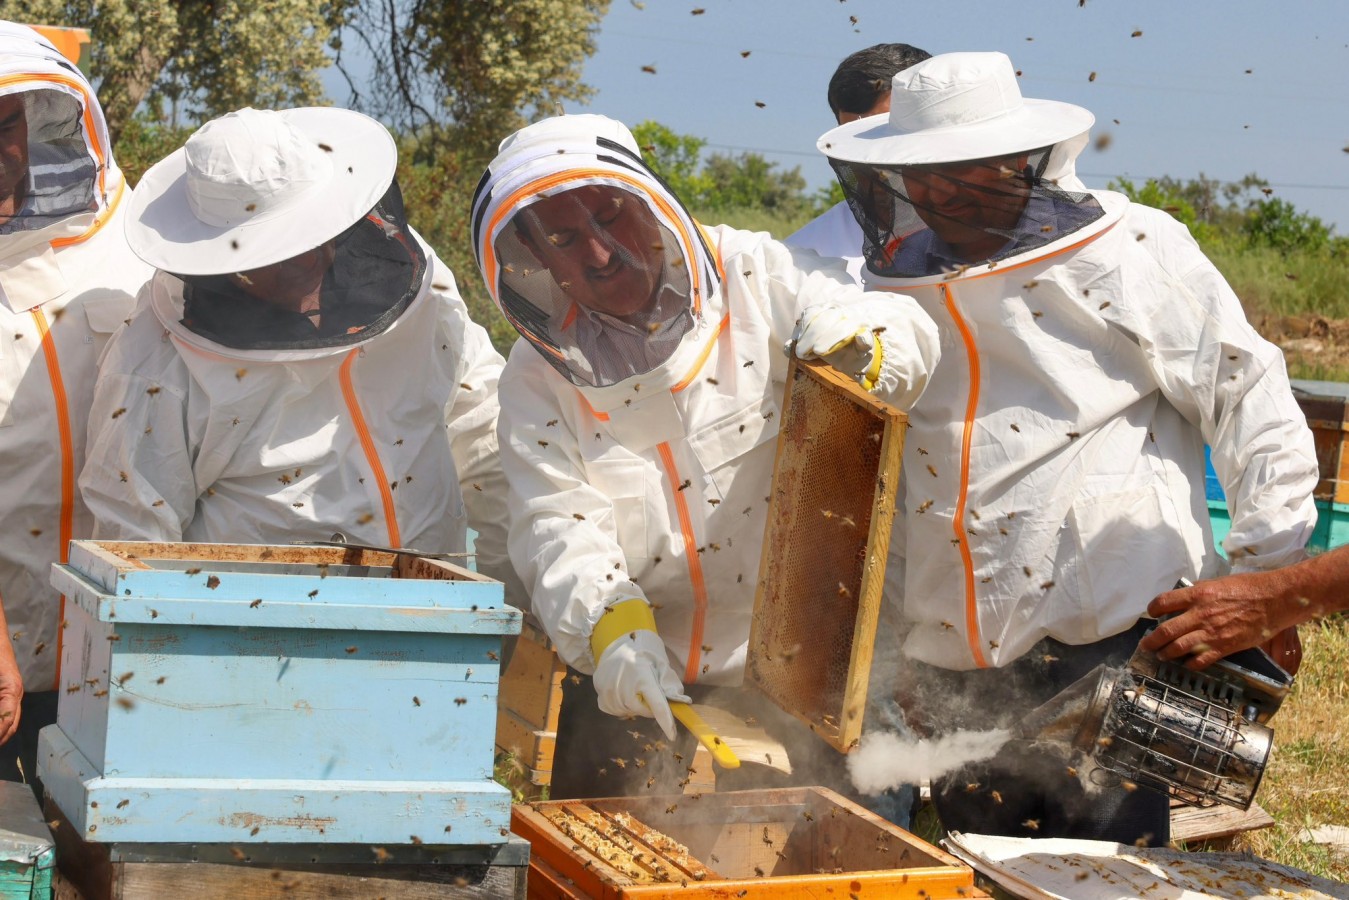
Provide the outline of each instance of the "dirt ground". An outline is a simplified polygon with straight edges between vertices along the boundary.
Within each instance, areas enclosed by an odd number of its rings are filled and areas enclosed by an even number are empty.
[[[1316,378],[1324,380],[1349,380],[1349,319],[1331,319],[1319,316],[1282,316],[1266,314],[1252,316],[1252,323],[1260,334],[1281,348],[1295,377],[1298,371],[1317,371]]]

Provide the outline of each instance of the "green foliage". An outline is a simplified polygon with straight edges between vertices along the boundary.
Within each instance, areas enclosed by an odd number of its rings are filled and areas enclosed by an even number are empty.
[[[1242,230],[1252,245],[1271,247],[1285,254],[1296,251],[1317,253],[1329,249],[1331,244],[1331,230],[1318,217],[1299,212],[1290,202],[1277,198],[1269,198],[1257,202],[1249,211],[1242,226]]]
[[[129,184],[134,187],[148,168],[183,145],[192,132],[189,128],[178,127],[155,121],[147,115],[137,115],[127,122],[114,146],[114,157],[127,179]]]
[[[704,160],[701,155],[707,141],[691,135],[681,135],[656,121],[644,121],[632,129],[646,161],[670,186],[683,203],[705,221],[729,222],[733,218],[750,224],[737,225],[755,230],[767,230],[781,239],[843,197],[837,183],[809,194],[798,166],[785,171],[757,152],[745,152],[737,155],[711,154]]]
[[[712,181],[701,169],[701,156],[706,140],[688,135],[680,135],[660,123],[648,119],[631,129],[646,162],[669,186],[676,196],[689,207],[700,206],[715,188]]]
[[[451,154],[441,154],[434,164],[414,160],[415,152],[404,143],[400,150],[399,180],[409,221],[453,272],[459,290],[474,321],[487,329],[495,347],[505,356],[518,335],[496,308],[483,283],[473,250],[469,214],[473,191],[481,171],[478,167],[466,168],[462,160]]]
[[[1208,228],[1200,222],[1194,205],[1185,198],[1174,182],[1168,184],[1156,179],[1148,179],[1146,183],[1139,188],[1130,179],[1121,178],[1108,183],[1108,188],[1126,195],[1133,202],[1163,210],[1187,227],[1196,238],[1208,236],[1210,232]]]
[[[320,102],[324,94],[317,73],[330,63],[324,48],[342,19],[343,5],[353,0],[271,0],[264,4],[240,0],[209,2],[174,0],[0,0],[0,17],[15,21],[89,28],[92,36],[91,67],[114,140],[145,101],[154,116],[164,117],[166,108],[177,114],[178,120],[196,124],[221,113],[245,106],[265,107],[308,105]]]

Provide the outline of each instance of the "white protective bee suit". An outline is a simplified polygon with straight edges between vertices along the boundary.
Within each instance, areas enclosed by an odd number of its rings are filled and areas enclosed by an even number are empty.
[[[275,543],[328,539],[337,531],[353,542],[455,554],[464,550],[467,517],[478,530],[479,569],[504,575],[505,490],[496,455],[496,382],[502,363],[483,328],[471,321],[451,273],[406,222],[394,174],[397,153],[384,127],[346,110],[299,109],[277,113],[244,110],[207,124],[182,149],[147,172],[131,233],[133,248],[160,267],[130,325],[113,341],[102,367],[90,425],[90,457],[80,481],[102,539]],[[336,246],[323,290],[322,331],[244,295],[221,274],[264,266],[326,241]],[[270,158],[283,161],[280,173],[267,169]],[[339,317],[354,307],[354,325]]]
[[[920,395],[935,359],[935,334],[927,317],[901,298],[866,299],[837,262],[790,250],[766,235],[697,224],[646,167],[627,128],[600,116],[565,116],[534,125],[507,139],[480,187],[474,206],[475,245],[488,289],[523,337],[513,348],[500,381],[502,461],[511,485],[510,554],[539,616],[565,662],[586,674],[596,670],[591,635],[609,607],[634,598],[650,603],[661,640],[679,684],[739,685],[742,679],[787,363],[782,349],[807,303],[843,311],[877,331],[882,363],[876,391],[903,408]],[[595,185],[610,191],[605,208],[639,204],[659,221],[659,311],[634,329],[646,350],[588,335],[585,329],[624,328],[572,301],[573,285],[559,284],[524,246],[520,234],[541,202]],[[575,248],[571,233],[536,237]],[[586,354],[596,345],[613,348],[606,358]]]
[[[1232,529],[1224,544],[1235,570],[1267,569],[1295,562],[1313,529],[1317,463],[1309,431],[1291,393],[1281,353],[1248,325],[1238,299],[1180,223],[1118,194],[1083,189],[1072,168],[1093,118],[1085,109],[1031,99],[984,122],[967,106],[1022,102],[1010,64],[1001,54],[946,54],[896,75],[889,120],[878,116],[829,131],[818,142],[840,176],[867,238],[868,285],[915,298],[940,326],[943,354],[926,392],[911,412],[904,453],[907,493],[890,569],[909,630],[903,649],[911,658],[952,670],[1006,666],[1046,636],[1071,645],[1091,643],[1131,628],[1153,597],[1185,579],[1212,578],[1224,564],[1214,549],[1203,487],[1206,442],[1232,508]],[[923,222],[911,184],[927,167],[1033,148],[1028,165],[1037,171],[1021,221],[990,260],[971,265],[956,258]],[[991,70],[1012,82],[986,101]],[[1044,116],[1027,134],[1014,131],[1031,111]],[[957,104],[964,104],[955,127],[938,120]],[[998,202],[987,185],[966,193]],[[1021,172],[1000,173],[1020,184]]]
[[[27,691],[55,690],[60,652],[61,597],[50,585],[51,564],[65,559],[69,540],[91,535],[92,521],[75,485],[84,458],[86,421],[94,389],[97,361],[109,338],[130,314],[136,293],[153,271],[127,249],[121,221],[131,194],[113,158],[103,113],[86,78],[45,39],[25,26],[0,22],[0,98],[22,97],[27,134],[26,198],[20,211],[0,227],[0,485],[0,518],[6,523],[6,539],[0,543],[0,594]]]

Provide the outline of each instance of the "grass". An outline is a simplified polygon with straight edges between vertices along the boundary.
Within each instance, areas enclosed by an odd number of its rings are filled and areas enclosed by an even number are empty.
[[[1232,849],[1247,850],[1261,857],[1336,880],[1349,881],[1349,854],[1337,854],[1325,847],[1301,839],[1303,828],[1349,823],[1349,742],[1344,725],[1349,713],[1349,618],[1340,617],[1301,628],[1305,656],[1291,695],[1271,722],[1275,732],[1275,750],[1256,801],[1277,821],[1274,827],[1238,836]]]

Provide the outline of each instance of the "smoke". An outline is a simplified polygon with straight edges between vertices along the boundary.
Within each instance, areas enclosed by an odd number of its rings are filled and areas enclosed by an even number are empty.
[[[858,749],[850,754],[847,761],[849,774],[857,790],[864,794],[874,794],[905,784],[915,784],[925,779],[936,779],[965,765],[992,757],[1013,736],[1009,730],[997,729],[988,731],[958,731],[933,739],[920,738],[882,732],[863,735]]]

